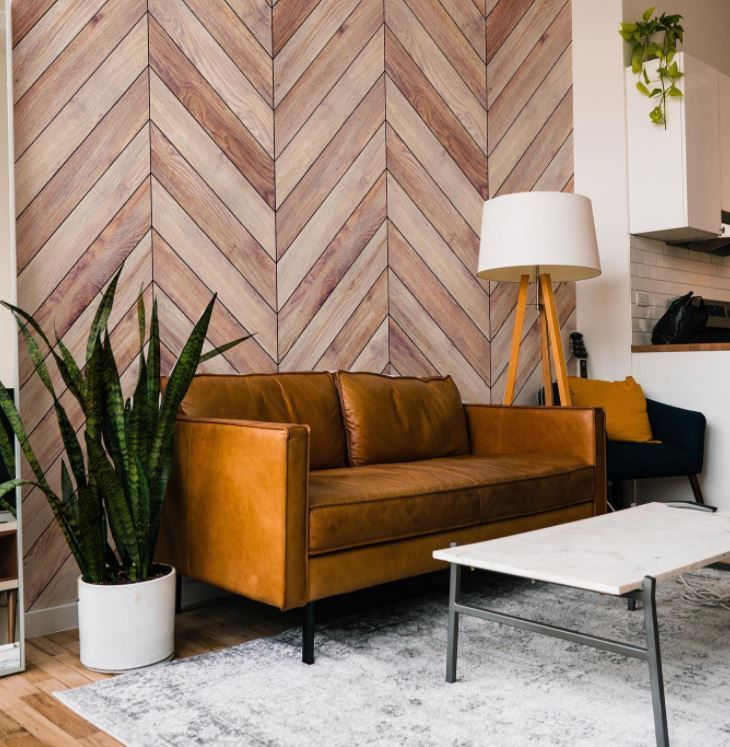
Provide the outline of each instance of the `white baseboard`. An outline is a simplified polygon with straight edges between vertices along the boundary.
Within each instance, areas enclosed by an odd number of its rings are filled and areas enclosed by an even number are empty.
[[[33,610],[25,614],[25,638],[31,638],[72,629],[78,627],[78,619],[77,602],[65,605],[38,610]],[[187,578],[183,578],[182,591],[182,605],[184,609],[218,598],[228,596],[229,593],[219,588]]]
[[[31,638],[71,629],[78,627],[78,618],[77,603],[66,604],[66,605],[31,611],[25,613],[25,638]]]

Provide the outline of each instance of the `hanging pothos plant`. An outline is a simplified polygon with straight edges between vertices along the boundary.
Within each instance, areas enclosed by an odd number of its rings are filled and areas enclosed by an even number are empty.
[[[655,7],[651,7],[644,12],[641,21],[635,23],[627,22],[622,23],[619,32],[625,41],[632,45],[632,71],[640,78],[635,85],[638,91],[657,104],[649,112],[650,121],[666,128],[667,116],[666,105],[667,97],[682,97],[683,94],[677,84],[683,74],[679,69],[675,58],[678,44],[682,43],[684,30],[681,24],[682,15],[663,13],[659,16],[654,15]],[[657,59],[656,77],[649,74],[646,63]]]

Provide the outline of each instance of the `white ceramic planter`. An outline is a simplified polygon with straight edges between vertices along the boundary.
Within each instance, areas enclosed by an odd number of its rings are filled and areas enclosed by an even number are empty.
[[[138,583],[114,585],[89,584],[78,578],[79,601],[78,605],[81,664],[94,671],[115,673],[143,667],[170,659],[174,653],[175,594],[176,573],[173,567],[168,575]]]

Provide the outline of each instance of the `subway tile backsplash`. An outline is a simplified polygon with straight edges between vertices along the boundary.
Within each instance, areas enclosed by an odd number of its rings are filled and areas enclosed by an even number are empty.
[[[730,301],[730,257],[721,257],[671,246],[661,241],[631,235],[631,291],[633,344],[651,344],[651,331],[657,319],[661,317],[672,300],[690,290],[706,298]]]

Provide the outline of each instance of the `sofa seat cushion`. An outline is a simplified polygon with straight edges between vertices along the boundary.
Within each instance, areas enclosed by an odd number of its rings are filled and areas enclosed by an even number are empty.
[[[594,495],[594,469],[571,458],[540,454],[461,456],[411,462],[319,471],[310,474],[309,495],[309,550],[312,555],[409,537],[492,521],[523,516],[592,500]]]

